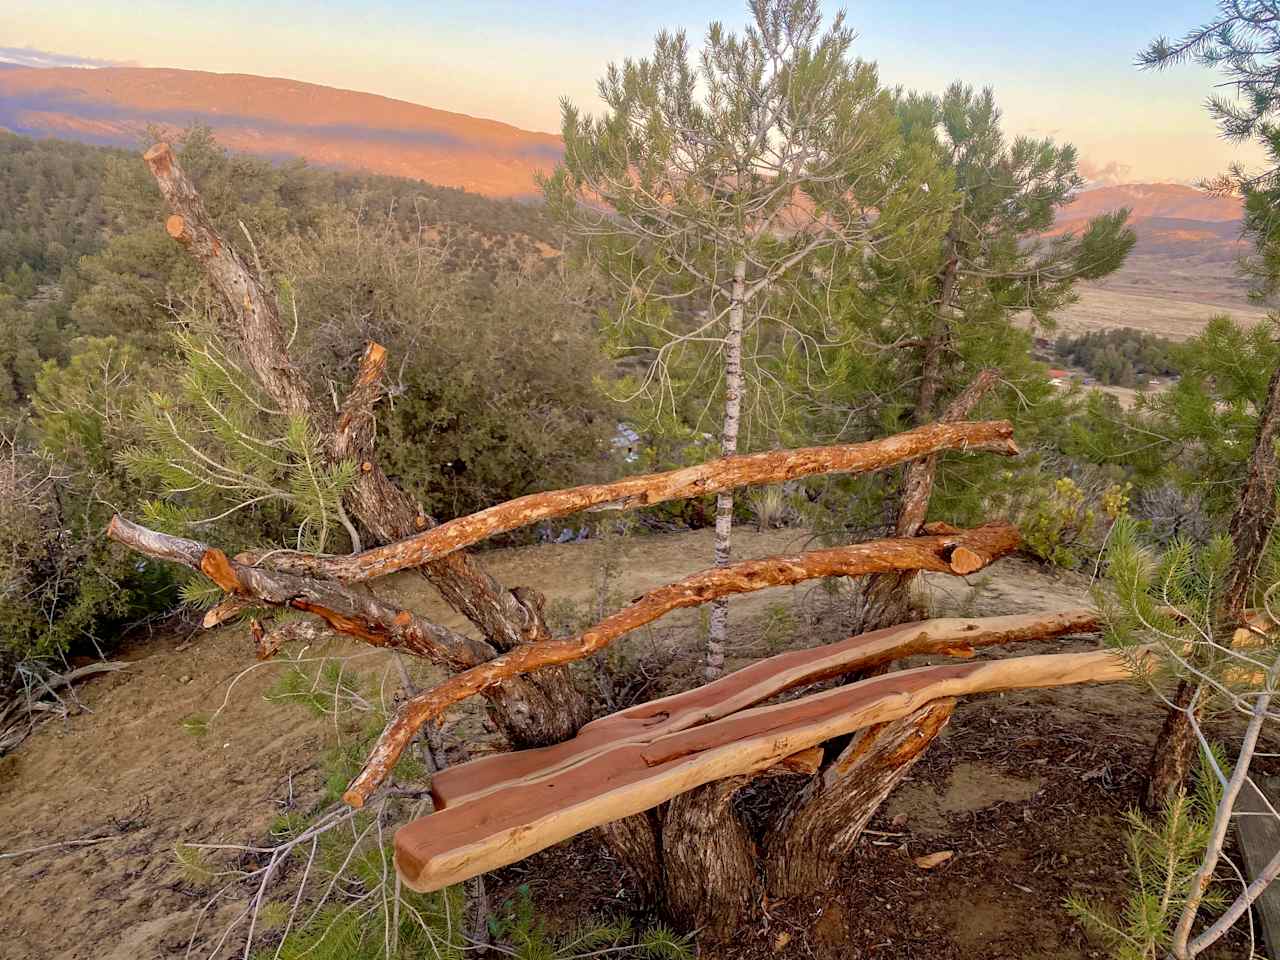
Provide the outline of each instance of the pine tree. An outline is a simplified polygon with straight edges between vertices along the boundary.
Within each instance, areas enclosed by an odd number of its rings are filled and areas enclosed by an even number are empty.
[[[1212,190],[1242,193],[1246,206],[1246,228],[1254,242],[1256,255],[1248,265],[1260,297],[1280,290],[1280,127],[1276,122],[1280,99],[1276,78],[1280,70],[1280,6],[1274,0],[1222,0],[1219,16],[1173,43],[1161,36],[1139,54],[1139,65],[1160,69],[1189,60],[1219,71],[1238,96],[1234,101],[1218,95],[1209,101],[1209,110],[1225,137],[1238,142],[1254,140],[1264,148],[1271,166],[1258,173],[1236,167],[1206,183]],[[1276,492],[1280,471],[1275,444],[1280,437],[1280,365],[1271,369],[1264,397],[1257,409],[1256,430],[1229,526],[1234,555],[1222,601],[1221,618],[1228,627],[1243,621],[1246,605],[1266,546],[1276,522]],[[1185,680],[1180,683],[1175,700],[1156,745],[1146,803],[1153,809],[1168,799],[1184,783],[1195,747],[1193,735],[1198,685]]]
[[[922,153],[937,168],[929,189],[945,198],[946,220],[927,245],[905,233],[900,247],[868,262],[868,275],[848,274],[841,289],[844,347],[832,354],[824,401],[816,406],[811,432],[831,439],[897,430],[938,418],[985,369],[1008,388],[990,406],[1018,421],[1023,441],[1033,441],[1060,431],[1066,408],[1031,355],[1031,333],[1018,318],[1029,316],[1035,324],[1048,327],[1056,310],[1073,300],[1077,282],[1102,277],[1119,268],[1135,241],[1124,210],[1094,218],[1081,233],[1047,237],[1057,212],[1082,185],[1074,147],[1045,140],[1005,137],[993,93],[956,83],[939,96],[905,92],[895,98],[895,114],[908,149]],[[846,496],[831,502],[840,524],[858,523],[911,536],[919,530],[935,481],[889,484],[880,480],[843,485]],[[969,519],[986,514],[997,491],[1030,482],[1035,464],[1019,474],[981,462],[945,464],[936,481],[948,518]],[[864,604],[856,613],[859,629],[874,629],[906,617],[907,582],[863,591]],[[862,505],[862,515],[852,516],[849,501]],[[913,489],[911,505],[901,491]]]
[[[716,370],[712,385],[701,384],[706,403],[717,404],[721,454],[737,453],[745,404],[757,403],[771,376],[760,359],[771,340],[788,340],[799,349],[816,343],[814,310],[798,311],[786,292],[821,261],[873,257],[892,219],[880,223],[876,214],[896,195],[915,197],[920,217],[934,205],[917,176],[898,162],[901,144],[890,95],[880,88],[874,66],[849,59],[853,36],[841,15],[823,32],[817,0],[751,0],[752,23],[740,37],[713,23],[701,53],[693,54],[683,33],[660,33],[652,57],[610,66],[599,88],[608,110],[601,118],[584,117],[568,100],[563,103],[564,162],[543,185],[549,204],[617,291],[614,333],[644,368],[639,389],[660,408],[682,376],[697,381],[697,370]],[[722,672],[728,605],[712,606],[705,675],[712,680]],[[731,491],[717,497],[715,563],[729,563],[734,499]]]

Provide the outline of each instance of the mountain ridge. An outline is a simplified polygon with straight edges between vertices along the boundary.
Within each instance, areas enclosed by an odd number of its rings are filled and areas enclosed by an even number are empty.
[[[410,178],[494,197],[532,198],[538,194],[536,175],[550,171],[563,153],[559,136],[524,130],[501,121],[444,110],[380,95],[277,77],[147,67],[18,67],[0,69],[0,126],[20,134],[60,137],[119,146],[138,146],[149,123],[179,130],[193,122],[206,122],[229,149],[281,159],[301,157],[316,165]],[[1136,182],[1087,188],[1060,211],[1050,236],[1081,229],[1088,219],[1121,206],[1132,209],[1131,224],[1140,237],[1136,254],[1219,262],[1237,257],[1243,249],[1239,234],[1240,200],[1213,196],[1184,184]]]
[[[469,116],[382,96],[287,79],[162,68],[115,67],[98,69],[21,67],[0,71],[0,126],[25,135],[61,137],[115,145],[136,145],[149,123],[178,129],[194,122],[206,122],[229,149],[273,157],[303,157],[315,164],[425,180],[444,186],[453,186],[492,196],[533,196],[536,192],[535,173],[550,171],[561,155],[559,136],[523,130],[500,121]]]

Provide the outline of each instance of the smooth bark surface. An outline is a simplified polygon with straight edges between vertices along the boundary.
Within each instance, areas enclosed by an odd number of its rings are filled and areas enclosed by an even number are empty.
[[[1017,529],[1007,524],[994,524],[974,529],[917,538],[876,541],[808,553],[746,561],[727,567],[704,571],[648,593],[576,637],[526,645],[452,677],[404,703],[376,743],[363,770],[343,796],[348,803],[359,808],[390,773],[406,745],[423,725],[440,717],[446,709],[505,680],[547,666],[561,665],[582,659],[608,646],[616,639],[677,609],[700,605],[720,597],[833,576],[847,576],[907,569],[967,573],[1012,551],[1021,542]]]
[[[1035,656],[974,663],[925,667],[877,677],[782,704],[746,710],[710,724],[664,736],[651,743],[627,743],[595,755],[558,777],[517,782],[473,802],[446,808],[399,829],[395,841],[397,871],[410,888],[427,893],[520,859],[585,830],[649,809],[705,783],[766,769],[785,757],[855,730],[905,717],[931,701],[999,690],[1128,680],[1131,676],[1126,662],[1109,651]]]
[[[937,655],[967,658],[982,647],[1096,632],[1101,627],[1097,613],[1087,607],[1056,612],[973,619],[938,619],[896,626],[810,649],[789,651],[744,667],[714,683],[623,710],[587,724],[572,741],[548,747],[486,756],[441,771],[432,781],[432,797],[437,810],[471,801],[519,780],[543,778],[561,773],[596,753],[627,741],[648,743],[658,737],[716,720],[756,705],[789,690],[858,671],[865,671],[908,656]]]

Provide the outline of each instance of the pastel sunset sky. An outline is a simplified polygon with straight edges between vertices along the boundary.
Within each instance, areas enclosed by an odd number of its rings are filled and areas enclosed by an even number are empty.
[[[594,84],[609,61],[648,53],[654,34],[662,27],[684,28],[697,40],[714,19],[736,29],[748,19],[745,4],[726,0],[653,0],[612,4],[551,0],[536,2],[400,0],[4,0],[0,30],[0,60],[39,51],[88,60],[277,76],[384,95],[541,131],[558,131],[560,96],[566,95],[590,112],[598,108]],[[1202,107],[1216,77],[1194,66],[1147,74],[1132,67],[1134,54],[1158,33],[1178,35],[1212,16],[1212,0],[1076,0],[1070,4],[1024,0],[882,2],[849,4],[848,18],[858,32],[857,55],[880,64],[882,83],[937,91],[953,80],[994,87],[1009,131],[1070,141],[1079,146],[1085,173],[1102,182],[1189,180],[1219,171],[1232,161],[1254,162],[1258,154],[1223,143]]]

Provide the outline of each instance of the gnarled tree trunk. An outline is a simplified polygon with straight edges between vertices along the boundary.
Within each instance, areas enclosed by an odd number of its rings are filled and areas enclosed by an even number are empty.
[[[750,920],[761,899],[756,844],[733,807],[733,795],[751,779],[750,775],[719,780],[677,796],[667,804],[661,838],[665,914],[685,927],[700,929],[714,939],[723,939]]]
[[[868,576],[861,586],[860,603],[855,611],[853,633],[867,632],[916,619],[912,598],[912,588],[916,578],[915,570]],[[937,469],[938,455],[931,454],[912,461],[904,467],[895,525],[895,534],[900,537],[917,536],[925,524]],[[998,378],[998,372],[992,368],[982,371],[948,406],[938,423],[953,423],[965,419]]]
[[[850,855],[871,818],[949,721],[956,701],[948,699],[931,703],[905,718],[877,725],[855,734],[834,761],[798,792],[772,828],[765,844],[765,868],[769,893],[775,897],[800,896],[829,887],[836,879],[841,862]]]
[[[661,808],[618,819],[597,828],[598,835],[626,870],[639,905],[647,909],[660,908],[664,901]]]

